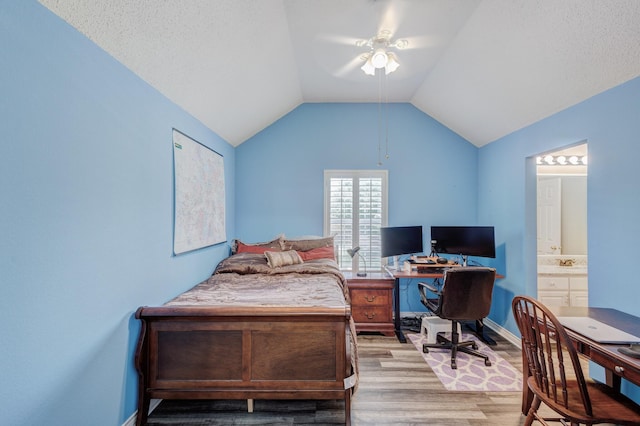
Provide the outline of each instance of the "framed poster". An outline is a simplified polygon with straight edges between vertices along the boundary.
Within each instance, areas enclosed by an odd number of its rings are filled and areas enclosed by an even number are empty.
[[[180,254],[226,241],[225,218],[225,196],[224,165],[223,156],[178,131],[173,128],[174,186],[174,254]]]

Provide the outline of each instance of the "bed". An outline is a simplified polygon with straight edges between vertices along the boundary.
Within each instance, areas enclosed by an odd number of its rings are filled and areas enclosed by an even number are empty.
[[[246,399],[251,411],[254,399],[342,399],[345,406],[345,424],[350,424],[351,395],[357,384],[356,334],[351,315],[346,283],[335,261],[325,258],[309,258],[299,261],[282,261],[282,252],[273,260],[265,254],[240,252],[221,261],[211,277],[160,307],[139,307],[135,317],[141,321],[141,329],[135,356],[135,363],[139,378],[137,425],[145,425],[151,399]]]

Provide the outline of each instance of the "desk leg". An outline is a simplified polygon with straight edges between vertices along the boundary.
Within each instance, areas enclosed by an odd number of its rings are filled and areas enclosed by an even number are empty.
[[[467,324],[467,325],[474,333],[478,338],[488,345],[493,346],[495,346],[497,343],[491,338],[484,333],[484,325],[483,320],[476,320],[475,324],[475,328],[472,327]]]
[[[401,328],[400,303],[400,278],[394,278],[394,323],[395,333],[400,343],[406,343],[406,338]]]

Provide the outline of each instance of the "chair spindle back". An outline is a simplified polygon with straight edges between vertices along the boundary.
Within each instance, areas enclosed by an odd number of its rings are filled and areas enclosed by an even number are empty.
[[[525,296],[516,296],[512,301],[513,314],[521,334],[522,349],[525,356],[528,368],[535,381],[535,386],[549,398],[565,408],[569,408],[569,401],[580,401],[586,415],[593,416],[592,407],[583,373],[577,353],[566,331],[552,312],[535,299]],[[567,386],[567,378],[575,378],[578,384],[577,388]]]

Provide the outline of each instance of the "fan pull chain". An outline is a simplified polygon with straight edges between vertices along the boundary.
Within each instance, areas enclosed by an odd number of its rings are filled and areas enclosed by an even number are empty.
[[[382,166],[382,160],[381,156],[382,148],[381,144],[382,134],[382,76],[381,72],[378,72],[379,76],[378,87],[378,166]]]
[[[385,134],[385,157],[388,161],[389,157],[389,146],[388,142],[389,124],[389,114],[388,91],[388,83],[387,76],[386,72],[384,77],[385,81],[385,129],[386,127]]]

